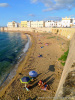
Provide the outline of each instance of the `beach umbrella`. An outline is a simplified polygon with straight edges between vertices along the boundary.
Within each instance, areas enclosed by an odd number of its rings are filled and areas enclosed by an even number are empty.
[[[36,77],[38,75],[36,71],[30,71],[29,74],[31,77]]]
[[[30,82],[30,78],[26,76],[25,76],[20,79],[21,83],[29,83]]]
[[[21,83],[25,83],[25,88],[27,83],[28,84],[31,80],[29,77],[25,76],[21,78],[20,81]]]

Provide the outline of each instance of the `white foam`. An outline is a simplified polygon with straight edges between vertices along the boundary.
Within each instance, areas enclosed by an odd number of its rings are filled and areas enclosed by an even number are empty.
[[[28,35],[26,35],[28,39],[28,42],[26,44],[24,49],[23,50],[24,53],[26,53],[29,47],[30,41],[30,36]]]

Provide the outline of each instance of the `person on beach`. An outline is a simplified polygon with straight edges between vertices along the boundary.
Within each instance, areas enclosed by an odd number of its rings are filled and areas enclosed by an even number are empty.
[[[44,89],[47,85],[45,81],[43,85],[42,83],[41,89]]]
[[[50,87],[47,83],[46,85],[46,81],[41,87],[42,90],[49,90],[50,88]]]
[[[38,86],[44,85],[43,84],[42,80],[41,79],[38,84]]]

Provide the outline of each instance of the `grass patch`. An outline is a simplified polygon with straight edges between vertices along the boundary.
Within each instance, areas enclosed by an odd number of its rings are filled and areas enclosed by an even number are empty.
[[[48,35],[48,33],[41,33],[41,35]]]
[[[57,37],[55,36],[51,37],[47,37],[47,39],[53,38]]]
[[[65,52],[64,53],[58,60],[60,60],[62,65],[64,66],[65,65],[65,61],[66,61],[68,55],[69,49]]]

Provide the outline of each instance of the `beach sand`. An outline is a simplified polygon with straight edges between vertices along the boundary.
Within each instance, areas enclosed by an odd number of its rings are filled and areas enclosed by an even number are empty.
[[[27,55],[20,64],[18,68],[17,73],[10,83],[6,86],[0,94],[0,100],[17,100],[17,99],[19,95],[20,100],[25,100],[29,98],[29,97],[33,99],[31,100],[53,100],[53,98],[57,89],[61,76],[62,72],[64,67],[61,64],[59,60],[58,62],[58,58],[60,58],[63,53],[68,50],[69,44],[69,40],[67,38],[57,35],[50,33],[29,33],[31,36],[32,45],[29,49],[26,55]],[[22,84],[19,79],[24,76],[29,76],[29,71],[34,70],[35,70],[38,74],[39,75],[35,78],[34,82],[33,82],[29,84],[33,87],[31,87],[30,91],[28,91],[24,88],[25,84]],[[50,88],[50,90],[48,90],[44,91],[40,89],[41,88],[37,86],[39,85],[37,84],[39,80],[42,80],[48,84],[49,84]],[[43,56],[42,57],[38,57],[39,54]]]

